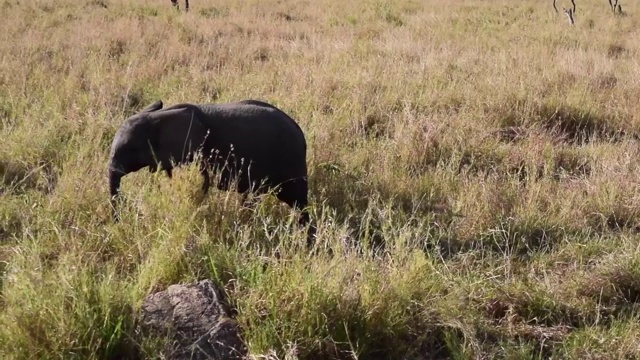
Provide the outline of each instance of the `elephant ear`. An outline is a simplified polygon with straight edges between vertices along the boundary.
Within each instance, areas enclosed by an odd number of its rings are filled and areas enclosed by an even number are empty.
[[[157,100],[157,101],[146,107],[139,112],[142,113],[146,113],[153,112],[159,110],[163,108],[163,104],[162,100]]]
[[[181,161],[185,160],[188,154],[198,149],[205,139],[207,133],[206,129],[200,122],[190,108],[181,108],[177,109],[172,109],[159,112],[150,113],[148,117],[151,128],[151,138],[152,144],[163,167],[166,168],[169,161]]]

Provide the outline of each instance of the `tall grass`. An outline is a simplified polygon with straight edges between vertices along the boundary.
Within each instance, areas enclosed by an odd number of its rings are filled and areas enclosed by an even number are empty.
[[[344,1],[192,1],[189,13],[176,12],[168,1],[1,0],[0,5],[0,279],[0,354],[7,359],[91,359],[156,358],[162,345],[136,331],[142,298],[171,284],[212,277],[229,292],[252,357],[277,359],[358,358],[639,358],[637,340],[639,291],[640,169],[637,160],[640,125],[640,5],[624,3],[625,16],[614,16],[602,1],[581,0],[573,27],[546,2],[370,0]],[[238,194],[215,191],[203,198],[197,168],[183,167],[172,179],[142,171],[122,179],[127,201],[120,224],[111,222],[105,169],[110,142],[121,121],[151,102],[226,102],[248,98],[270,101],[297,119],[308,138],[312,212],[318,227],[316,251],[305,250],[305,231],[295,226],[295,214],[271,196],[262,197],[253,209],[243,208]]]

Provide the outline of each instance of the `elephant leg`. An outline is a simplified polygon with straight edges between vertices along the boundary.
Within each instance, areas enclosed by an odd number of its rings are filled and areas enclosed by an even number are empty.
[[[242,193],[242,207],[250,209],[252,209],[255,207],[256,203],[256,199],[253,197],[249,198],[249,196],[250,192],[247,191]]]
[[[302,215],[300,219],[300,224],[305,226],[309,219],[308,213],[305,209],[308,204],[307,194],[308,192],[308,185],[306,179],[294,179],[296,180],[289,181],[282,184],[280,190],[277,195],[278,199],[284,202],[293,208],[302,211]]]
[[[232,172],[229,166],[217,166],[216,171],[219,175],[219,180],[217,184],[218,190],[229,191],[231,187],[231,183],[235,180]]]
[[[231,179],[223,173],[222,173],[219,180],[217,184],[217,189],[223,191],[228,191],[230,188],[230,183]]]
[[[278,199],[284,202],[294,209],[302,211],[301,212],[298,222],[299,226],[306,226],[310,221],[310,216],[306,208],[308,204],[308,183],[306,179],[301,178],[286,182],[281,185],[280,191],[277,195]],[[316,227],[312,223],[309,227],[307,235],[307,247],[312,247],[315,241]]]
[[[246,180],[241,179],[238,188],[238,192],[242,194],[242,202],[244,207],[254,208],[258,200],[258,196],[263,195],[268,191],[268,186],[261,186],[255,182],[250,182]]]
[[[189,0],[185,0],[185,7],[186,7],[185,11],[188,11],[189,9]]]
[[[211,184],[210,175],[208,168],[206,165],[201,165],[200,172],[203,177],[203,181],[202,190],[205,196],[208,192],[209,188]]]

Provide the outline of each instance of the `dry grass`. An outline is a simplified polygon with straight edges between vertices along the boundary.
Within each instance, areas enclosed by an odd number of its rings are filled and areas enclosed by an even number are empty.
[[[0,0],[0,136],[0,354],[7,359],[39,358],[92,359],[153,358],[160,344],[136,333],[136,317],[143,297],[172,283],[212,277],[224,284],[234,301],[252,356],[276,359],[359,358],[640,358],[636,337],[639,327],[640,168],[635,156],[640,150],[640,6],[633,2],[623,4],[626,15],[614,16],[603,1],[580,1],[573,27],[546,2],[401,0],[397,1],[192,1],[189,13],[176,12],[168,1]],[[297,119],[308,137],[312,211],[318,225],[318,251],[312,255],[303,250],[304,232],[294,229],[292,214],[271,197],[264,198],[253,212],[241,208],[236,194],[215,192],[203,200],[195,168],[179,170],[173,180],[143,172],[126,177],[122,184],[129,201],[122,224],[112,224],[109,218],[105,167],[108,148],[117,127],[130,114],[159,98],[166,103],[235,101],[249,97],[274,103]]]

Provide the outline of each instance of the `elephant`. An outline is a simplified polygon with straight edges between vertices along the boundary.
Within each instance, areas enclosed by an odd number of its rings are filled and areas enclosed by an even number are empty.
[[[173,6],[177,8],[175,9],[179,9],[179,6],[178,1],[180,0],[171,0]],[[185,11],[188,11],[189,9],[189,0],[185,0]]]
[[[125,120],[114,136],[109,157],[108,175],[112,209],[114,220],[119,221],[117,203],[122,176],[147,167],[152,174],[161,169],[171,179],[173,167],[191,163],[196,159],[195,154],[200,153],[199,170],[203,177],[202,189],[206,195],[211,183],[211,172],[220,173],[220,180],[217,185],[219,190],[231,190],[232,179],[236,185],[236,191],[243,194],[245,200],[250,190],[260,194],[273,190],[279,200],[300,211],[299,225],[305,225],[309,222],[308,205],[308,189],[306,156],[307,146],[303,130],[289,115],[271,104],[256,100],[244,100],[232,103],[216,104],[197,104],[183,103],[164,108],[162,100],[158,100]]]

